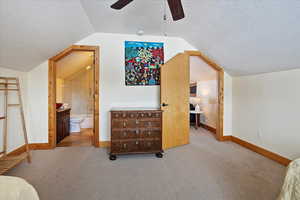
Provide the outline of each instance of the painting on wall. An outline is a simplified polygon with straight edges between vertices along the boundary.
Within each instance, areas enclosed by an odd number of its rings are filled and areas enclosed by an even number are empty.
[[[160,65],[164,63],[164,47],[163,43],[147,42],[125,41],[125,84],[129,86],[150,85],[160,85]]]

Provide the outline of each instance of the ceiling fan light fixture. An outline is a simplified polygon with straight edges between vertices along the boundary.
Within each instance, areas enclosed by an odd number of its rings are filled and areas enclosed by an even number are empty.
[[[135,33],[139,36],[140,36],[144,35],[144,31],[143,30],[139,30]]]

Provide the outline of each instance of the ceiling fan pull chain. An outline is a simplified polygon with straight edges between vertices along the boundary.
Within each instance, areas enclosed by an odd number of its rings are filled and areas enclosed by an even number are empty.
[[[166,3],[167,0],[163,0],[163,4],[164,10],[163,17],[162,32],[164,36],[167,36],[166,29],[167,18],[166,9],[166,5],[167,1]]]

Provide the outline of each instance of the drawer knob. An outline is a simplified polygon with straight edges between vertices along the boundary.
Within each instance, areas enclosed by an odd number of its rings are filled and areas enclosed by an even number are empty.
[[[144,117],[144,114],[142,112],[141,116]]]
[[[123,147],[126,148],[127,146],[126,142],[124,145],[123,143]]]
[[[123,122],[123,127],[126,127],[126,122]]]
[[[150,113],[148,113],[148,115],[150,118],[152,114]]]
[[[139,134],[139,130],[136,130],[136,134]]]
[[[136,145],[139,144],[138,140],[137,142],[136,140]]]
[[[126,117],[126,114],[124,112],[122,116],[125,117]]]
[[[136,120],[136,124],[139,124],[139,122],[140,121]]]
[[[151,134],[150,130],[148,133],[149,137]]]

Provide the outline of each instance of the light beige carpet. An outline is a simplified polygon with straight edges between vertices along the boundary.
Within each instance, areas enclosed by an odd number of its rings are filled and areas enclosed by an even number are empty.
[[[217,142],[212,135],[203,129],[191,130],[191,144],[166,151],[162,159],[157,158],[153,155],[120,156],[116,161],[109,161],[106,150],[89,147],[60,147],[53,150],[33,151],[33,164],[23,163],[11,171],[7,175],[23,177],[36,188],[42,200],[274,200],[279,193],[284,177],[285,167],[231,142]]]

